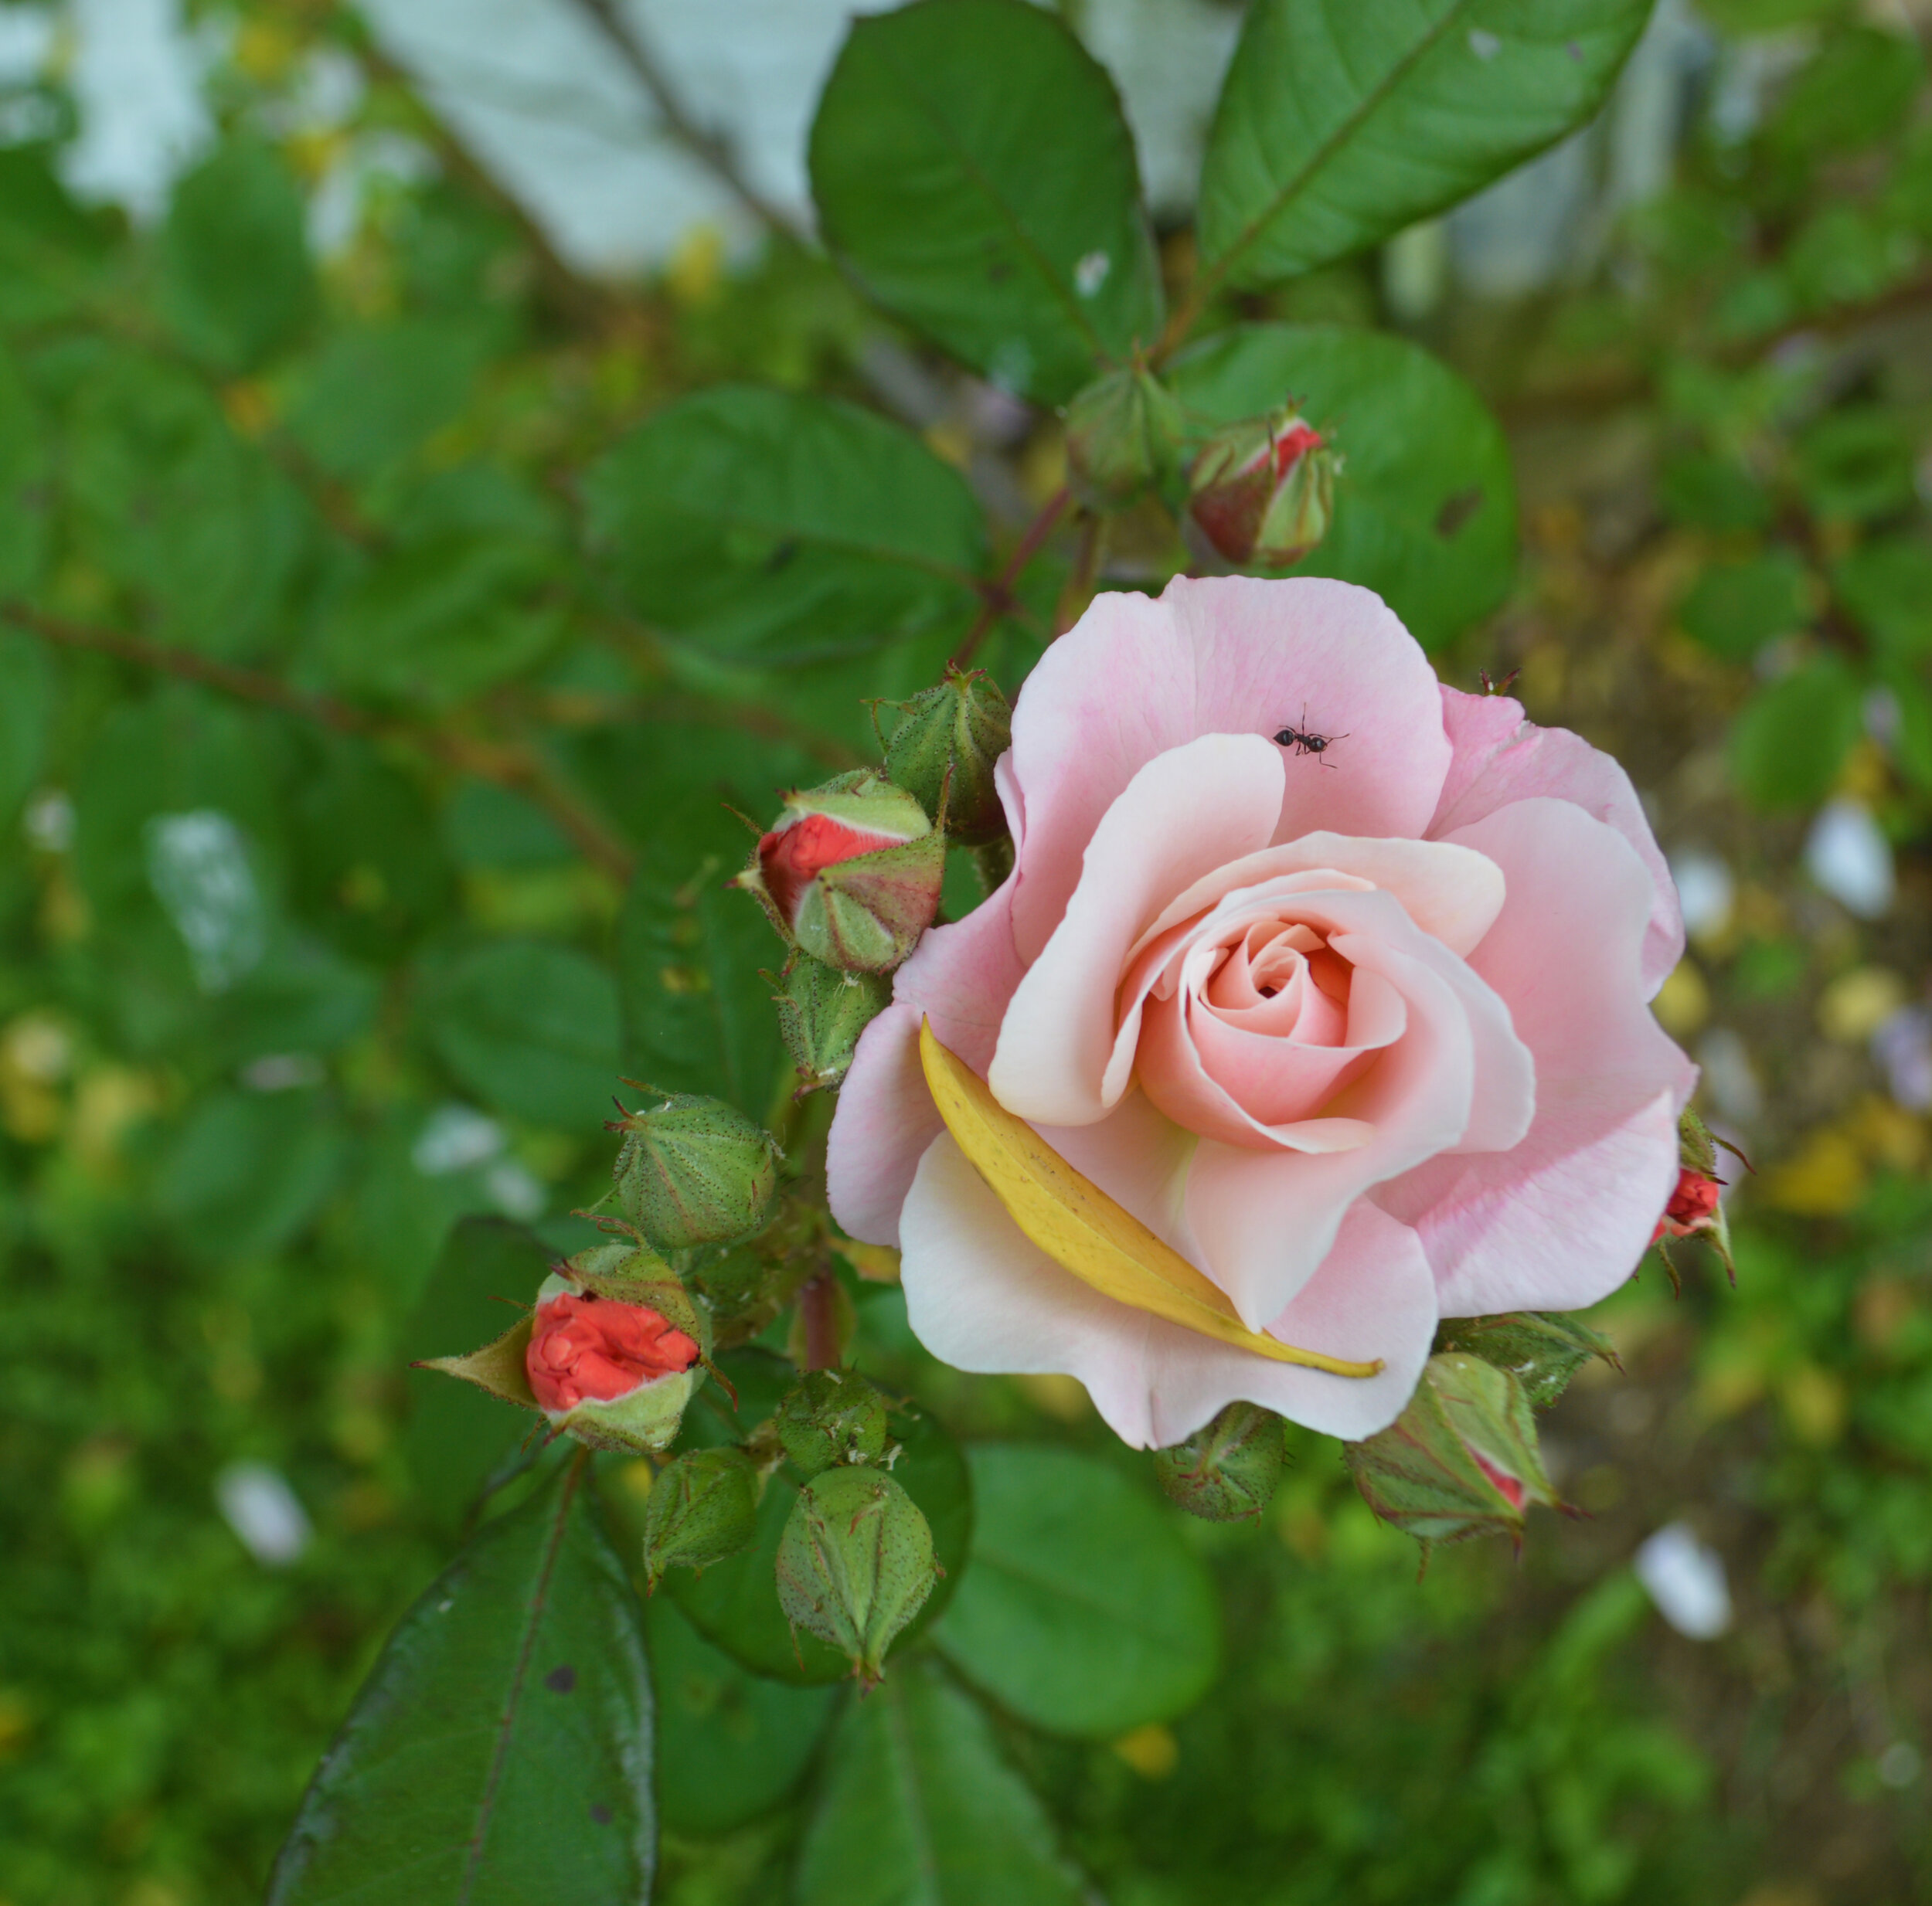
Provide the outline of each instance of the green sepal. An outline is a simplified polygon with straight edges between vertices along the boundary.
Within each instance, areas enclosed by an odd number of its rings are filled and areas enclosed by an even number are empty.
[[[540,1409],[527,1374],[527,1353],[534,1330],[534,1312],[522,1318],[501,1337],[468,1354],[423,1360],[414,1367],[437,1371],[473,1384],[502,1401],[532,1411]]]
[[[867,1025],[891,1002],[891,984],[883,974],[843,972],[799,953],[777,983],[781,989],[774,997],[781,1035],[801,1079],[797,1097],[838,1083],[849,1069],[859,1039]]]
[[[1161,1487],[1171,1500],[1196,1517],[1216,1522],[1257,1520],[1273,1498],[1286,1460],[1282,1420],[1274,1413],[1246,1401],[1230,1404],[1193,1435],[1155,1453],[1155,1471]]]
[[[741,1551],[753,1540],[763,1481],[757,1465],[743,1451],[728,1446],[690,1451],[675,1458],[657,1475],[646,1503],[642,1554],[648,1592],[653,1592],[668,1566],[686,1566],[699,1571]]]
[[[1090,508],[1102,511],[1122,509],[1174,473],[1187,426],[1179,401],[1146,369],[1136,365],[1114,372],[1085,387],[1067,405],[1066,423],[1070,482],[1077,498]]]
[[[777,1435],[787,1456],[807,1478],[815,1476],[836,1464],[864,1464],[878,1462],[884,1453],[888,1431],[886,1400],[874,1385],[854,1371],[822,1369],[809,1372],[782,1400],[774,1419]]]
[[[766,1222],[776,1193],[779,1148],[772,1135],[736,1108],[706,1096],[673,1093],[611,1124],[624,1134],[614,1172],[620,1203],[633,1224],[659,1250],[675,1251],[706,1244],[730,1244],[755,1235]]]
[[[1621,1367],[1610,1340],[1571,1315],[1528,1313],[1446,1320],[1439,1329],[1434,1347],[1439,1351],[1465,1351],[1514,1374],[1533,1408],[1547,1408],[1560,1397],[1578,1370],[1594,1356],[1614,1368]]]
[[[949,664],[943,681],[903,702],[881,704],[901,715],[885,744],[885,770],[893,784],[917,797],[923,812],[956,844],[978,848],[1005,837],[1009,831],[995,780],[995,764],[1011,746],[1011,708],[998,685],[983,670],[962,671]]]

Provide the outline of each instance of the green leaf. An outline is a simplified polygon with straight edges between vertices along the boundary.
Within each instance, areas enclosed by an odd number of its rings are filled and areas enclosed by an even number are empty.
[[[1236,288],[1264,287],[1347,256],[1461,200],[1585,122],[1603,99],[1646,22],[1651,0],[1254,0],[1216,110],[1203,167],[1198,231],[1209,277]]]
[[[1896,711],[1896,729],[1886,744],[1891,757],[1903,776],[1922,793],[1932,793],[1932,692],[1921,673],[1894,663],[1880,665],[1879,678],[1891,696]]]
[[[1755,693],[1736,718],[1730,733],[1729,749],[1733,774],[1746,800],[1770,811],[1813,807],[1828,793],[1846,756],[1859,739],[1863,724],[1863,691],[1859,679],[1842,659],[1821,655]]]
[[[39,777],[53,699],[53,671],[43,647],[36,639],[20,632],[0,632],[0,827],[9,827]]]
[[[1806,619],[1804,597],[1805,566],[1797,555],[1789,550],[1774,549],[1738,562],[1713,564],[1701,571],[1679,608],[1679,618],[1686,634],[1715,653],[1732,661],[1747,661],[1764,643],[1798,628]]]
[[[1760,530],[1769,527],[1774,513],[1770,498],[1734,460],[1702,452],[1686,451],[1665,457],[1658,478],[1658,501],[1665,514],[1676,522],[1720,532]]]
[[[1794,182],[1821,159],[1850,153],[1875,144],[1895,130],[1911,110],[1924,76],[1924,56],[1914,36],[1867,27],[1854,27],[1836,33],[1792,81],[1763,135],[1770,153],[1792,170]]]
[[[1061,21],[1021,0],[927,0],[855,22],[821,98],[808,157],[821,230],[834,253],[868,296],[992,381],[1038,403],[1061,403],[1094,376],[1097,361],[1117,361],[1157,341],[1162,316],[1158,264],[1140,197],[1134,147],[1112,80]]]
[[[702,1639],[666,1594],[653,1597],[647,1611],[658,1721],[658,1806],[665,1829],[680,1836],[726,1833],[777,1805],[793,1789],[816,1750],[836,1695],[832,1689],[791,1687],[752,1674]]]
[[[157,1164],[152,1194],[155,1208],[198,1259],[223,1263],[271,1255],[312,1218],[338,1178],[346,1153],[346,1135],[322,1094],[299,1090],[269,1094],[223,1091],[204,1096]]]
[[[1912,507],[1916,500],[1916,447],[1912,433],[1896,409],[1876,403],[1849,406],[1827,413],[1806,431],[1797,446],[1796,473],[1803,499],[1818,516],[1867,522]]]
[[[1182,1539],[1175,1517],[1109,1466],[1070,1450],[986,1444],[968,1450],[976,1508],[971,1567],[934,1639],[965,1678],[1021,1717],[1056,1732],[1102,1740],[1178,1714],[1200,1699],[1218,1671],[1221,1637],[1218,1602],[1212,1578]]]
[[[284,164],[272,149],[252,140],[238,139],[225,144],[178,183],[162,239],[161,307],[185,343],[218,368],[231,372],[253,369],[285,343],[308,316],[315,289],[307,250],[301,195]]]
[[[409,1363],[471,1351],[495,1340],[516,1319],[510,1304],[532,1304],[555,1256],[527,1229],[502,1219],[467,1216],[451,1228],[401,1341],[402,1359]],[[541,1424],[528,1413],[505,1405],[474,1386],[433,1371],[410,1368],[406,1372],[409,1415],[403,1449],[416,1483],[434,1515],[447,1527],[458,1523],[486,1480],[504,1458]]]
[[[583,480],[591,536],[639,613],[700,648],[733,658],[788,663],[855,652],[971,616],[972,576],[984,566],[985,539],[978,506],[962,477],[896,424],[843,401],[727,386],[669,405],[592,467]]]
[[[1172,366],[1172,386],[1189,413],[1190,428],[1202,430],[1264,412],[1294,398],[1345,457],[1328,535],[1294,572],[1355,582],[1381,594],[1427,649],[1437,647],[1500,604],[1514,582],[1516,503],[1507,445],[1498,423],[1469,385],[1424,349],[1395,335],[1334,326],[1256,324],[1219,334],[1183,354]]]
[[[624,904],[619,926],[620,985],[624,1015],[627,1072],[668,1092],[709,1092],[723,1097],[756,1119],[769,1113],[780,1072],[781,1045],[771,984],[759,973],[781,967],[785,953],[763,913],[746,894],[729,890],[725,883],[747,857],[750,841],[744,827],[706,797],[669,817],[650,836]]]
[[[1056,1848],[1052,1824],[1040,1801],[1002,1758],[984,1712],[924,1662],[906,1662],[864,1699],[849,1704],[833,1743],[827,1779],[804,1842],[796,1882],[798,1906],[1077,1906],[1091,1896]]]
[[[48,498],[45,488],[48,473],[42,428],[32,399],[11,352],[0,348],[0,596],[26,594],[36,586],[45,560],[49,528]]]
[[[619,1014],[615,984],[605,968],[571,949],[541,942],[520,941],[487,945],[441,963],[427,980],[423,1016],[432,1042],[457,1077],[492,1105],[513,1117],[568,1130],[579,1130],[601,1118],[619,1080]]]
[[[1920,536],[1900,535],[1863,543],[1835,562],[1830,573],[1833,589],[1885,657],[1902,662],[1912,661],[1932,651],[1932,550]]]
[[[460,413],[487,357],[490,339],[481,327],[471,324],[407,318],[383,325],[343,329],[328,339],[312,365],[288,419],[292,432],[319,466],[332,474],[352,480],[369,477],[400,458]]]
[[[825,1683],[850,1677],[851,1664],[845,1656],[809,1634],[792,1635],[778,1603],[774,1571],[779,1541],[799,1490],[797,1473],[788,1463],[770,1478],[760,1503],[757,1537],[750,1548],[698,1574],[675,1571],[665,1585],[701,1634],[757,1674],[798,1684]],[[906,1410],[892,1417],[889,1433],[903,1447],[890,1473],[926,1515],[944,1576],[899,1640],[886,1669],[889,1682],[905,1649],[938,1619],[965,1572],[973,1516],[971,1482],[960,1448],[929,1414]],[[740,1389],[740,1406],[734,1418],[719,1418],[720,1398],[712,1398],[710,1413],[687,1426],[689,1442],[740,1441],[770,1412],[791,1374],[790,1367],[764,1351],[748,1351],[723,1359],[723,1371]]]
[[[268,1906],[643,1906],[651,1893],[656,1828],[651,1792],[652,1703],[641,1612],[624,1568],[600,1527],[580,1457],[560,1469],[529,1501],[481,1531],[397,1626],[315,1776],[270,1880]]]

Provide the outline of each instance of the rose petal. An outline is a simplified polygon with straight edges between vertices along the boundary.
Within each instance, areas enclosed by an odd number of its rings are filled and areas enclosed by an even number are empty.
[[[1318,828],[1369,837],[1420,837],[1434,810],[1451,757],[1434,670],[1393,614],[1371,592],[1324,579],[1174,580],[1159,601],[1116,591],[1100,594],[1077,626],[1049,649],[1020,694],[1013,716],[1013,781],[1022,790],[1027,831],[1015,904],[1015,940],[1029,961],[1044,947],[1080,878],[1083,854],[1102,818],[1137,773],[1156,756],[1208,733],[1271,735],[1303,715],[1319,732],[1346,736],[1324,757],[1282,754],[1286,780],[1274,840],[1290,841]]]
[[[1507,697],[1473,695],[1443,688],[1444,719],[1455,752],[1437,809],[1425,831],[1430,840],[1462,837],[1459,831],[1512,802],[1540,795],[1563,800],[1611,827],[1632,847],[1649,875],[1652,888],[1641,963],[1646,998],[1651,997],[1682,956],[1685,943],[1681,912],[1673,882],[1629,776],[1617,762],[1566,730],[1540,728],[1524,720],[1521,705]]]
[[[912,1328],[930,1351],[954,1367],[973,1372],[1064,1372],[1082,1381],[1109,1425],[1133,1447],[1160,1446],[1182,1439],[1231,1401],[1248,1399],[1323,1433],[1359,1439],[1386,1426],[1406,1405],[1427,1358],[1437,1319],[1428,1266],[1414,1237],[1368,1204],[1356,1208],[1334,1251],[1300,1297],[1270,1325],[1281,1340],[1350,1360],[1384,1360],[1386,1367],[1372,1378],[1351,1378],[1261,1358],[1111,1300],[1060,1268],[1029,1241],[947,1135],[941,1135],[922,1160],[903,1213],[902,1276]]]

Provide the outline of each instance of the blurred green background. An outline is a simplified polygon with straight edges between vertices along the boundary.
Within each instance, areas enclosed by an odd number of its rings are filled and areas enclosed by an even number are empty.
[[[772,956],[717,885],[778,787],[854,760],[868,733],[858,697],[918,686],[957,637],[941,603],[906,607],[902,640],[790,671],[706,665],[630,607],[584,471],[641,416],[724,379],[835,392],[913,424],[1010,535],[1061,479],[1059,424],[963,377],[865,309],[810,248],[759,223],[790,219],[783,127],[743,117],[736,198],[664,128],[662,98],[603,133],[565,45],[493,121],[485,80],[388,19],[313,0],[94,4],[0,13],[0,1906],[222,1906],[253,1898],[309,1772],[389,1626],[447,1556],[455,1521],[412,1434],[407,1358],[435,1351],[418,1309],[451,1224],[494,1213],[575,1249],[609,1167],[597,1112],[639,1021],[691,990],[684,960],[721,939]],[[1898,1906],[1932,1894],[1927,1755],[1932,1752],[1932,1189],[1928,1188],[1932,778],[1932,116],[1919,1],[1716,0],[1663,12],[1604,123],[1453,216],[1222,316],[1396,326],[1447,357],[1495,407],[1515,455],[1523,551],[1505,606],[1434,654],[1453,685],[1512,671],[1532,719],[1574,728],[1627,763],[1680,875],[1693,941],[1658,1010],[1706,1069],[1705,1110],[1758,1167],[1734,1193],[1738,1288],[1693,1246],[1681,1299],[1652,1264],[1600,1314],[1626,1372],[1589,1371],[1545,1426],[1553,1478],[1588,1519],[1536,1523],[1520,1561],[1492,1546],[1417,1556],[1355,1499],[1334,1446],[1309,1437],[1262,1529],[1182,1528],[1219,1583],[1225,1630],[1216,1685],[1174,1724],[1076,1743],[1003,1717],[1000,1745],[1047,1795],[1066,1848],[1114,1906],[1623,1901]],[[774,1901],[813,1794],[820,1697],[772,1706],[656,1609],[660,1698],[757,1736],[772,1806],[748,1822],[668,1792],[663,1898],[682,1906]],[[930,1399],[957,1435],[1073,1442],[1148,1486],[1067,1381],[962,1379],[921,1358],[890,1286],[860,1288],[860,1361]],[[1158,80],[1219,70],[1238,8],[1094,4],[1063,8],[1123,73],[1156,184],[1199,136]],[[1672,1627],[1632,1569],[1640,1543],[1680,1522],[1722,1563],[1730,1619],[1704,1639]],[[766,1105],[777,1042],[723,1051],[699,1029],[686,1083]],[[557,127],[668,167],[662,199],[617,194],[594,144],[554,155]],[[767,9],[716,4],[712,61],[792,30]],[[1158,586],[1160,555],[1128,522],[1102,576]],[[1009,623],[986,658],[1014,686],[1038,647]],[[1189,235],[1168,229],[1165,266],[1185,277]]]

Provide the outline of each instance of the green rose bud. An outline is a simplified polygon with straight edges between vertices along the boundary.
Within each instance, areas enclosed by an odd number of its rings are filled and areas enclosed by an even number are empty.
[[[877,1462],[883,1453],[888,1434],[885,1399],[869,1381],[853,1372],[822,1369],[811,1372],[782,1400],[775,1418],[777,1435],[787,1455],[807,1477],[815,1476],[836,1464],[863,1464]]]
[[[750,862],[733,882],[758,899],[783,937],[828,966],[849,971],[886,972],[904,960],[935,916],[944,877],[946,837],[936,832],[917,798],[871,771],[854,771],[815,789],[789,794],[777,826],[761,837]]]
[[[760,1488],[758,1468],[743,1451],[719,1446],[693,1451],[678,1456],[659,1473],[651,1487],[645,1511],[643,1557],[648,1592],[654,1592],[666,1568],[675,1565],[699,1571],[743,1549],[753,1539]]]
[[[1272,417],[1245,420],[1215,433],[1206,441],[1190,465],[1189,519],[1192,531],[1213,552],[1236,566],[1284,567],[1299,561],[1325,536],[1332,513],[1334,485],[1341,464],[1323,438],[1291,407]]]
[[[624,1134],[614,1171],[620,1203],[631,1221],[659,1250],[677,1251],[702,1244],[728,1244],[755,1234],[764,1224],[775,1195],[779,1148],[771,1134],[735,1109],[712,1098],[678,1093],[627,1116],[608,1126]]]
[[[801,953],[785,971],[776,1001],[782,1038],[801,1079],[799,1096],[838,1083],[849,1068],[858,1041],[867,1024],[891,1001],[891,984],[884,975],[842,972]]]
[[[937,826],[942,816],[947,839],[967,846],[982,846],[1007,835],[1007,821],[995,783],[994,765],[1011,746],[1011,707],[995,682],[982,671],[961,671],[949,666],[944,681],[904,702],[885,704],[902,715],[885,746],[885,770],[895,787],[912,793]]]
[[[1543,1469],[1529,1398],[1514,1374],[1467,1353],[1447,1351],[1431,1357],[1410,1403],[1395,1424],[1364,1442],[1345,1445],[1345,1456],[1359,1488],[1375,1514],[1420,1540],[1426,1553],[1434,1542],[1454,1542],[1482,1534],[1506,1533],[1519,1544],[1528,1503],[1562,1507]]]
[[[1446,1321],[1437,1334],[1437,1350],[1467,1352],[1514,1374],[1532,1406],[1546,1408],[1560,1398],[1579,1368],[1594,1356],[1614,1367],[1620,1367],[1609,1340],[1570,1316],[1525,1313]]]
[[[1075,396],[1066,410],[1066,450],[1071,487],[1082,503],[1097,511],[1122,508],[1164,477],[1176,462],[1185,425],[1179,402],[1148,371],[1137,366],[1113,372],[1087,387]]]
[[[1212,1522],[1257,1520],[1274,1497],[1284,1464],[1285,1451],[1282,1422],[1276,1414],[1247,1401],[1237,1401],[1224,1408],[1211,1422],[1182,1442],[1155,1452],[1155,1475],[1168,1497],[1190,1513]]]
[[[862,1685],[871,1686],[882,1678],[883,1660],[892,1643],[924,1603],[938,1575],[930,1529],[923,1513],[901,1486],[877,1469],[844,1468],[829,1469],[807,1485],[791,1511],[777,1550],[776,1574],[781,1604],[790,1623],[821,1637],[847,1656]]]

